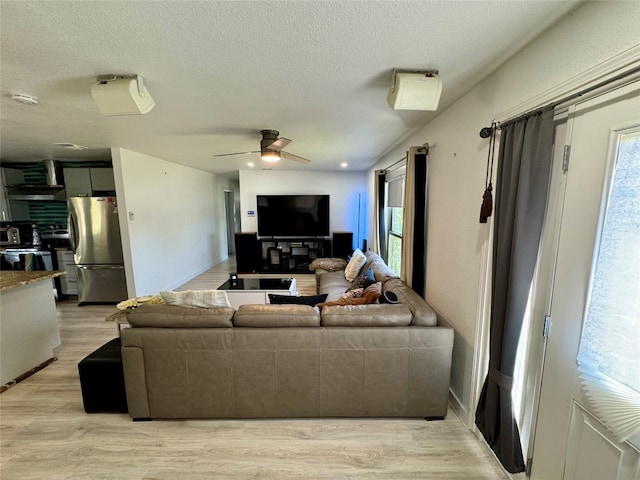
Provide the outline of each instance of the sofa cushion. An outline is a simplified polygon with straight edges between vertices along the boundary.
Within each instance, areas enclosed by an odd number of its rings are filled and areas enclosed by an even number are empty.
[[[288,295],[268,294],[269,298],[271,304],[291,304],[304,305],[315,306],[316,304],[324,302],[327,298],[327,294],[321,294],[309,296],[292,296]]]
[[[396,326],[407,326],[411,324],[412,320],[412,313],[406,306],[399,304],[371,304],[363,305],[325,306],[322,310],[322,318],[321,322],[323,326],[365,327]]]
[[[214,307],[210,308],[198,307],[186,307],[173,305],[155,304],[143,304],[127,313],[126,317],[129,324],[133,327],[183,328],[221,328],[233,326],[232,320],[235,310],[231,307]]]
[[[233,324],[237,327],[316,327],[320,325],[320,313],[318,308],[307,305],[280,305],[274,304],[258,305],[250,304],[248,305],[241,305],[233,317]]]
[[[173,305],[199,307],[214,307],[216,306],[227,307],[231,306],[225,291],[221,290],[189,290],[185,291],[161,291],[160,295],[166,304]]]
[[[359,275],[360,271],[367,261],[367,259],[363,252],[360,249],[356,248],[353,253],[351,258],[349,262],[345,268],[344,273],[345,277],[348,282],[353,282],[358,275]]]
[[[398,297],[399,303],[407,306],[413,315],[413,321],[412,325],[423,326],[437,326],[437,316],[435,312],[427,302],[404,282],[398,279],[390,279],[383,284],[384,291],[392,291]]]
[[[334,301],[324,302],[317,305],[321,309],[327,306],[344,305],[363,305],[376,303],[382,292],[382,286],[380,282],[377,282],[364,289],[360,296],[352,296],[344,294],[341,297]]]
[[[318,294],[327,294],[327,301],[334,301],[341,297],[342,294],[346,292],[350,285],[350,283],[345,278],[343,271],[339,271],[335,272],[326,272],[317,277],[319,282],[318,287]]]
[[[399,278],[399,275],[389,268],[384,261],[379,255],[374,252],[369,250],[365,255],[370,264],[374,274],[376,281],[384,282],[390,279],[395,279]]]

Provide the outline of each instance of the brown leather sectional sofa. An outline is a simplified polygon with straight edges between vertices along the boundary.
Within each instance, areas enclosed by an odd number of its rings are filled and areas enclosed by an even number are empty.
[[[141,305],[127,316],[131,327],[122,330],[122,352],[129,414],[133,419],[162,418],[271,418],[294,417],[445,417],[447,411],[453,332],[451,328],[438,326],[434,311],[398,278],[384,278],[383,288],[393,289],[402,303],[386,304],[328,306],[321,309],[305,305],[243,305],[236,311],[230,307],[198,308],[163,305]],[[336,287],[340,272],[317,272],[319,289]],[[390,272],[373,268],[377,278],[381,279]]]

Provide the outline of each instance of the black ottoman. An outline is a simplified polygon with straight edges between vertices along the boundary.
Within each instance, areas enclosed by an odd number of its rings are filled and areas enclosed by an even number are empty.
[[[84,408],[86,413],[127,413],[128,409],[125,390],[121,351],[121,342],[119,338],[115,338],[99,348],[80,361],[78,365]]]

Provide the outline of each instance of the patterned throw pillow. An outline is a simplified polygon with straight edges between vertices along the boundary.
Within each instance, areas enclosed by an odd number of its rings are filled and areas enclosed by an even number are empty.
[[[345,269],[345,279],[350,282],[353,282],[359,274],[361,269],[364,265],[366,263],[367,259],[363,252],[357,248],[355,249],[351,258]]]
[[[351,284],[349,290],[366,288],[376,282],[372,269],[369,268],[359,274]],[[362,268],[364,269],[366,266]]]
[[[362,297],[364,288],[354,288],[356,289],[351,289],[346,292],[339,297],[345,299],[357,298]]]
[[[377,302],[379,298],[382,294],[382,282],[377,282],[364,289],[363,294],[363,298],[367,298],[372,303]]]

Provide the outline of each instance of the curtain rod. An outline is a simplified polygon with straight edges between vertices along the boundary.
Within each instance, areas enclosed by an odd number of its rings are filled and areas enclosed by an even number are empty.
[[[406,156],[405,156],[382,170],[388,170],[392,169],[398,165],[399,164],[406,161]],[[416,147],[422,149],[426,149],[427,154],[430,148],[430,147],[429,143],[426,143],[421,146]],[[433,145],[430,146],[433,147]]]
[[[640,72],[640,66],[638,66],[622,73],[616,76],[567,96],[549,104],[532,109],[525,113],[511,118],[501,123],[495,123],[495,126],[487,127],[482,128],[480,132],[480,138],[488,138],[492,133],[494,129],[500,129],[502,125],[506,125],[515,121],[525,118],[538,112],[550,108],[554,108],[562,104],[580,97],[603,87],[609,84],[616,82],[636,73]]]

